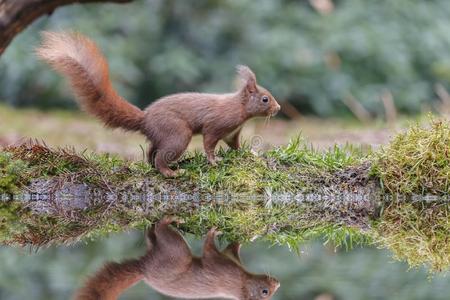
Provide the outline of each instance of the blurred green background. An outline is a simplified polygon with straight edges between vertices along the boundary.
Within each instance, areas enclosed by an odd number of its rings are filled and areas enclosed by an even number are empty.
[[[110,62],[115,85],[126,98],[143,107],[160,96],[180,91],[228,91],[232,85],[232,76],[236,64],[247,64],[253,68],[263,86],[267,86],[279,100],[291,102],[300,112],[325,116],[350,114],[342,100],[353,98],[362,103],[368,111],[377,116],[385,113],[379,98],[386,92],[392,94],[397,110],[406,113],[417,113],[432,108],[439,102],[436,93],[437,87],[450,88],[450,4],[447,0],[383,0],[375,1],[353,0],[229,0],[178,1],[174,0],[139,0],[125,5],[109,4],[75,5],[58,9],[49,17],[43,17],[18,36],[0,59],[0,100],[19,106],[29,105],[43,107],[74,107],[71,94],[60,78],[45,65],[36,60],[32,50],[39,42],[39,30],[77,30],[93,38],[103,49]]]
[[[74,5],[58,9],[50,16],[39,19],[17,37],[0,58],[0,101],[7,104],[0,106],[0,144],[7,144],[31,137],[45,140],[51,145],[74,145],[79,149],[112,152],[135,158],[141,155],[138,143],[143,143],[142,137],[103,129],[99,122],[83,114],[52,111],[48,113],[22,107],[45,109],[75,109],[75,103],[67,84],[32,54],[39,41],[40,30],[77,30],[89,36],[99,44],[110,62],[112,81],[121,94],[142,108],[165,94],[183,91],[228,92],[232,86],[235,64],[247,64],[254,69],[260,84],[269,88],[278,100],[290,103],[300,114],[334,118],[326,121],[306,118],[281,124],[279,120],[273,120],[269,127],[273,131],[262,134],[270,144],[285,143],[290,135],[302,128],[308,139],[317,145],[348,142],[374,144],[385,144],[391,132],[378,123],[365,124],[363,128],[340,119],[353,115],[344,103],[351,99],[362,104],[372,116],[383,119],[387,109],[381,100],[386,93],[391,95],[397,111],[408,116],[430,111],[442,112],[442,104],[449,106],[450,99],[446,90],[450,89],[450,0],[384,0],[374,1],[352,0],[165,0],[142,0],[123,5],[111,4]],[[425,270],[409,270],[405,264],[392,261],[387,252],[368,247],[345,252],[322,246],[320,242],[303,245],[304,252],[299,257],[285,248],[257,244],[244,247],[244,261],[251,271],[267,271],[281,279],[282,287],[275,299],[337,300],[361,299],[450,299],[449,279],[441,274],[429,279]],[[133,257],[143,254],[142,234],[133,232],[86,244],[79,243],[72,247],[52,247],[36,252],[0,246],[0,299],[10,300],[29,299],[69,299],[73,291],[90,274],[107,260]],[[142,283],[123,295],[123,299],[165,299],[155,295]],[[244,136],[263,132],[259,125],[252,123],[245,127]]]

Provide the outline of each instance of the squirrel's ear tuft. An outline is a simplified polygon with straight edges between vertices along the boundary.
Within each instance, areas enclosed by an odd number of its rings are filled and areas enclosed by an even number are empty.
[[[256,77],[252,70],[247,66],[243,65],[239,65],[236,67],[238,75],[242,83],[242,86],[250,93],[255,93],[257,90]]]

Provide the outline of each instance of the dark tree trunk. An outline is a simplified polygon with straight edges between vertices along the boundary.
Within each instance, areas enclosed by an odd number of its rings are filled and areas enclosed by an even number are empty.
[[[51,14],[54,10],[60,6],[76,3],[105,2],[114,2],[121,3],[130,2],[133,0],[0,0],[0,55],[2,54],[14,37],[40,16],[47,14]]]

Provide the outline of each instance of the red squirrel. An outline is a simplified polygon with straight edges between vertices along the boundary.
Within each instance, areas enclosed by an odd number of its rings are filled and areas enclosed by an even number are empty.
[[[176,177],[179,172],[170,169],[168,164],[177,160],[184,152],[194,134],[202,134],[204,147],[209,163],[215,166],[217,161],[214,151],[219,140],[224,140],[231,149],[239,149],[240,145],[239,138],[240,131],[244,122],[253,117],[260,116],[273,116],[280,110],[280,106],[270,92],[257,84],[255,74],[246,66],[238,66],[237,70],[241,84],[236,92],[224,94],[190,93],[182,93],[165,96],[157,100],[145,109],[141,110],[124,99],[115,91],[110,81],[107,61],[95,43],[86,37],[76,33],[64,33],[44,32],[42,45],[36,49],[36,54],[69,80],[81,107],[101,120],[109,127],[141,132],[152,143],[148,153],[148,159],[165,177]]]
[[[232,243],[221,252],[216,248],[215,241],[218,231],[214,228],[209,231],[204,242],[202,257],[193,256],[189,247],[181,234],[169,226],[175,220],[170,217],[165,217],[150,229],[146,237],[147,243],[147,253],[140,258],[119,263],[108,263],[101,270],[88,280],[84,286],[76,293],[75,300],[110,300],[117,299],[126,289],[142,280],[161,293],[173,297],[188,299],[222,298],[240,300],[263,300],[270,299],[279,287],[279,282],[274,278],[267,275],[260,275],[249,273],[241,264],[239,253],[241,244]]]

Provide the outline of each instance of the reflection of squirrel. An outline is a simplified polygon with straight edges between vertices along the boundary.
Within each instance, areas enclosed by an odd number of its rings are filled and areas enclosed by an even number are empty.
[[[98,273],[88,280],[84,287],[78,292],[75,300],[109,300],[116,299],[124,290],[141,280],[145,281],[152,287],[158,291],[169,296],[187,299],[223,298],[241,300],[261,300],[270,299],[279,286],[279,282],[271,276],[251,274],[244,269],[240,263],[239,250],[240,246],[237,242],[231,244],[221,252],[217,249],[214,240],[218,232],[212,228],[208,233],[203,246],[203,254],[202,258],[193,256],[189,247],[179,232],[173,229],[169,225],[173,220],[169,217],[165,217],[148,232],[147,238],[148,252],[141,258],[120,263],[110,263],[104,266]]]
[[[95,44],[89,39],[78,34],[70,33],[54,33],[44,32],[42,45],[37,51],[38,56],[44,60],[69,79],[80,104],[87,111],[102,120],[107,126],[115,128],[119,127],[128,130],[141,132],[151,141],[152,146],[148,154],[149,161],[164,175],[170,177],[176,176],[177,172],[170,169],[167,163],[178,160],[187,147],[193,134],[203,134],[204,148],[209,162],[214,165],[216,161],[214,150],[219,140],[223,139],[231,148],[238,149],[240,128],[247,119],[257,116],[270,116],[275,114],[279,111],[280,107],[269,91],[257,85],[254,73],[247,66],[238,66],[238,73],[243,83],[237,92],[226,94],[183,93],[166,96],[151,104],[147,109],[143,111],[123,99],[113,88],[110,81],[107,62]]]

